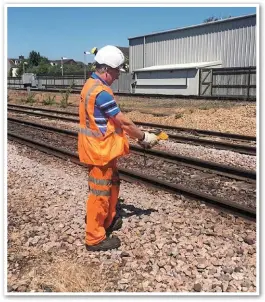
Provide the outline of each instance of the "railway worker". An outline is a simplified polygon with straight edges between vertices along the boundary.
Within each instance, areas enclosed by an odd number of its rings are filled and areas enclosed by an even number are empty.
[[[123,156],[129,153],[129,144],[126,134],[131,138],[136,140],[144,148],[150,148],[157,143],[157,135],[147,132],[143,132],[128,118],[120,111],[110,86],[115,80],[119,78],[120,72],[125,70],[122,67],[124,63],[124,55],[117,47],[108,45],[98,50],[95,56],[96,66],[96,70],[86,82],[81,92],[79,108],[80,128],[78,139],[78,148],[79,158],[82,163],[88,164],[89,170],[89,176],[88,180],[90,192],[86,205],[86,230],[85,243],[88,251],[99,251],[117,248],[121,245],[119,238],[115,236],[110,236],[112,231],[120,229],[122,225],[122,219],[116,215],[116,206],[118,199],[120,183],[117,166],[117,161],[118,157]]]

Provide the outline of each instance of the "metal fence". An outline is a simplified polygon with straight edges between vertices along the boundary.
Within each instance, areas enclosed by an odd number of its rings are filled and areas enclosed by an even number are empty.
[[[199,87],[199,96],[204,97],[220,97],[244,99],[256,99],[256,67],[248,67],[246,68],[204,68],[199,70],[199,79],[198,83]],[[81,90],[85,82],[84,77],[79,76],[74,76],[55,77],[47,76],[38,76],[38,89],[65,89],[71,86],[73,90]],[[119,80],[115,81],[111,86],[114,93],[133,93],[131,85],[134,81],[131,73],[121,73]],[[8,88],[24,88],[21,78],[16,78],[10,77],[8,80]]]
[[[53,76],[38,76],[38,87],[36,88],[43,89],[65,89],[71,86],[72,90],[81,90],[85,82],[84,76],[75,75],[71,76],[66,76],[60,77],[62,76],[51,77]],[[130,93],[131,89],[132,75],[129,73],[121,73],[119,79],[120,80],[115,81],[112,85],[113,92]],[[21,77],[9,77],[8,80],[8,88],[24,88]],[[88,78],[90,75],[88,73]]]
[[[251,99],[256,98],[256,67],[248,67],[246,68],[222,68],[202,69],[200,70],[199,91],[199,95],[202,96],[231,97],[236,97],[240,98]]]

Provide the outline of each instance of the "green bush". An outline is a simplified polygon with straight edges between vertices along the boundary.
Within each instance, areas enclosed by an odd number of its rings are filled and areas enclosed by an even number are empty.
[[[43,100],[43,104],[46,105],[54,105],[56,101],[55,98],[56,100],[56,96],[55,95],[51,96],[49,94],[48,98]]]

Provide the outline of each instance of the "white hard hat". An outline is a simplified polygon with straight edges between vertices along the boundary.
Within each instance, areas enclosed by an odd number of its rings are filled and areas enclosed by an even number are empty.
[[[124,56],[121,50],[115,46],[107,45],[98,50],[94,59],[95,59],[96,62],[100,64],[105,64],[113,68],[118,68],[119,66],[120,71],[126,71],[121,67],[124,63]]]

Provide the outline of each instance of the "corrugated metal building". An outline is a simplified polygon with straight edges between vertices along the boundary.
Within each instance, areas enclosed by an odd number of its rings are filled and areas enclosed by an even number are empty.
[[[189,95],[197,95],[199,92],[199,74],[198,69],[202,67],[241,67],[256,66],[256,14],[237,17],[171,30],[135,37],[129,38],[130,72],[134,72],[134,82],[132,86],[132,92],[139,93],[176,94]]]

